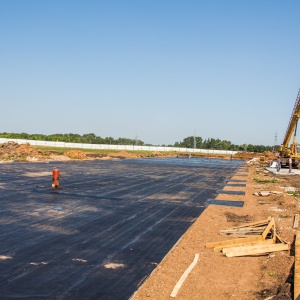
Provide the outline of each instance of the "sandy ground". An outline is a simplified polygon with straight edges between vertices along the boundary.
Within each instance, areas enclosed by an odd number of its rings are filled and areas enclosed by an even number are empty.
[[[241,300],[262,299],[292,299],[294,258],[293,242],[296,231],[293,227],[295,213],[299,212],[299,197],[286,193],[285,188],[292,186],[300,189],[300,179],[299,175],[282,176],[270,174],[260,164],[249,166],[247,176],[242,178],[247,180],[247,187],[225,187],[225,189],[245,191],[245,196],[235,195],[220,195],[215,199],[224,200],[240,200],[245,201],[244,207],[231,207],[211,205],[202,213],[198,219],[141,286],[134,296],[133,300],[152,299],[170,299],[170,295],[174,287],[182,275],[192,262],[196,254],[199,254],[199,260],[184,282],[176,296],[176,299],[216,299],[220,300],[237,299]],[[271,253],[267,255],[230,258],[205,247],[205,243],[229,239],[231,237],[218,235],[220,230],[243,224],[247,221],[253,222],[266,219],[270,216],[274,217],[280,237],[292,244],[291,250]],[[253,194],[260,191],[278,191],[282,193],[262,197]],[[239,175],[231,179],[242,179]],[[267,183],[262,181],[276,181]]]

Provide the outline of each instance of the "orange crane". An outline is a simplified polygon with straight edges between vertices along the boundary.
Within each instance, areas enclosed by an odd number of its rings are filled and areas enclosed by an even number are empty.
[[[298,120],[300,117],[300,88],[295,102],[295,103],[290,120],[284,139],[282,145],[278,146],[275,146],[274,149],[278,154],[281,158],[282,166],[288,166],[288,160],[291,156],[293,163],[293,165],[297,167],[300,162],[300,152],[298,155],[297,151],[297,147],[298,145],[296,141],[297,129]],[[291,144],[289,145],[292,136],[293,134],[293,139]]]

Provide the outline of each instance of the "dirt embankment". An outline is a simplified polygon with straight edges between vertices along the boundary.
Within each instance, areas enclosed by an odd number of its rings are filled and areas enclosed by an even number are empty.
[[[87,152],[76,150],[69,150],[64,152],[60,150],[59,151],[53,150],[39,150],[27,143],[22,145],[14,142],[8,142],[0,145],[0,161],[35,161],[56,160],[61,161],[75,159],[85,160],[88,159],[122,159],[145,158],[159,158],[168,157],[189,158],[189,153],[162,152],[156,151],[125,151],[127,150],[113,151],[108,150],[105,152],[101,151]],[[232,159],[248,160],[261,155],[268,157],[268,155],[248,152],[238,152],[236,155],[220,154],[193,153],[192,158],[209,158]]]
[[[43,151],[36,150],[35,148],[31,147],[29,143],[26,143],[21,145],[17,143],[13,142],[9,142],[2,144],[0,147],[0,160],[9,161],[37,161],[42,160],[50,155],[47,152]]]
[[[59,154],[54,151],[38,150],[34,147],[33,147],[28,143],[23,144],[19,144],[15,142],[8,142],[0,145],[0,161],[6,162],[17,161],[28,161],[32,162],[39,161],[53,160],[64,161],[72,159],[88,159],[87,155],[83,151],[73,150],[67,151],[62,154]]]

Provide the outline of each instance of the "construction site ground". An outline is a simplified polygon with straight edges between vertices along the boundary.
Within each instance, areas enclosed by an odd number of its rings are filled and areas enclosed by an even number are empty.
[[[170,299],[170,295],[177,282],[193,260],[196,253],[199,253],[199,259],[196,265],[187,278],[177,294],[176,299],[220,299],[224,300],[233,299],[253,300],[262,299],[293,299],[294,263],[294,240],[297,229],[293,229],[294,217],[299,211],[299,192],[285,192],[293,187],[298,191],[300,186],[299,170],[294,170],[290,176],[285,169],[278,173],[272,174],[259,164],[249,165],[246,187],[242,188],[225,187],[224,190],[245,190],[245,196],[230,196],[231,199],[246,201],[244,207],[231,207],[211,205],[205,210],[187,232],[169,253],[139,290],[134,298],[135,300],[148,299]],[[230,237],[220,235],[219,230],[266,219],[270,216],[274,217],[279,235],[285,240],[291,244],[291,251],[284,251],[262,255],[230,258],[205,247],[206,243],[230,239]],[[261,191],[280,191],[265,197],[253,195]],[[228,195],[218,194],[217,199],[228,199]],[[240,177],[234,175],[233,179]]]
[[[268,164],[257,161],[250,163],[217,159],[167,159],[168,163],[159,167],[164,159],[104,160],[67,162],[60,156],[61,162],[54,162],[52,158],[39,163],[1,163],[0,190],[0,248],[0,292],[2,299],[26,298],[45,299],[155,299],[169,299],[175,285],[194,259],[195,254],[199,254],[199,260],[178,291],[176,299],[259,299],[293,299],[294,241],[297,229],[293,229],[294,215],[299,212],[299,200],[300,178],[296,169],[290,175],[285,168],[278,172],[273,169],[267,170]],[[223,229],[264,219],[274,217],[280,237],[291,244],[291,250],[271,253],[263,255],[230,258],[205,247],[207,243],[231,238],[218,233]],[[52,166],[57,166],[62,170],[61,189],[54,190],[50,188]],[[244,201],[244,207],[208,205],[206,199]],[[245,154],[245,161],[251,158],[250,154]],[[272,191],[261,196],[257,193]],[[246,182],[239,186],[236,182]]]

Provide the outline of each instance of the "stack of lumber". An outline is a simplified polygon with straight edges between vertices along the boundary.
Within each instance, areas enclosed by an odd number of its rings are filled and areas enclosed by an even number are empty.
[[[265,220],[227,229],[219,231],[221,235],[229,235],[237,237],[241,237],[240,238],[210,243],[206,244],[206,248],[214,248],[214,251],[223,253],[228,257],[244,256],[253,255],[257,255],[264,254],[277,251],[290,250],[290,245],[281,239],[276,233],[276,228],[274,218],[269,218]]]
[[[271,218],[269,218],[269,219],[252,223],[246,224],[248,225],[243,225],[222,230],[219,231],[220,235],[229,235],[237,237],[241,237],[257,235],[262,235],[271,220]]]

